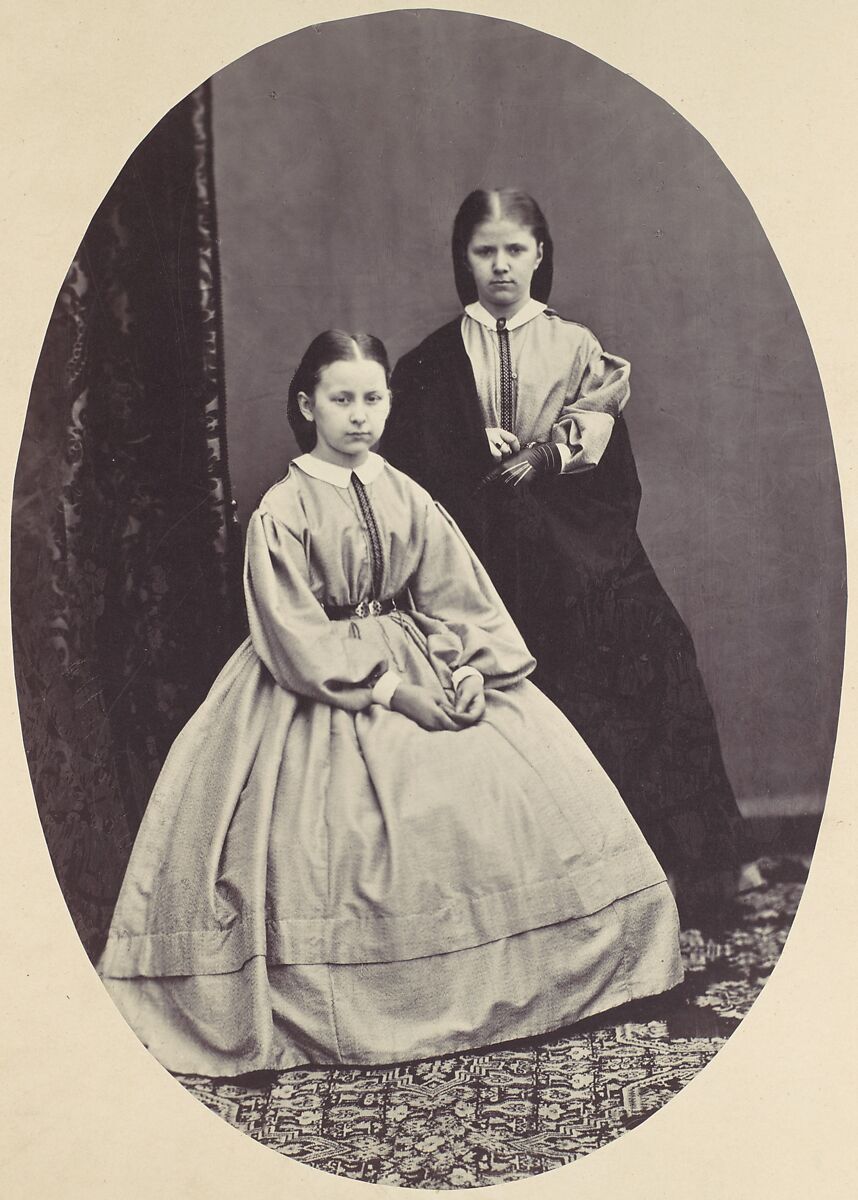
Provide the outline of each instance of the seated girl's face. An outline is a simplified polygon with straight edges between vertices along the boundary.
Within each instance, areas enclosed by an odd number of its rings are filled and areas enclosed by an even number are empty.
[[[322,369],[312,395],[299,393],[299,404],[303,415],[315,424],[317,439],[313,454],[338,466],[355,467],[365,460],[371,447],[380,439],[390,410],[390,395],[385,371],[381,364],[367,358],[333,362]]]

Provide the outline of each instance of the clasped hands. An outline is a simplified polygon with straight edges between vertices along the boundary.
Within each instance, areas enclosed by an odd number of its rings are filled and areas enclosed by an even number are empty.
[[[453,704],[439,697],[427,687],[403,682],[396,687],[390,702],[391,709],[408,717],[423,728],[432,731],[456,731],[475,725],[484,715],[486,706],[483,682],[478,675],[469,675],[462,679],[457,686]]]
[[[550,473],[560,474],[562,467],[562,457],[557,445],[550,442],[531,443],[522,449],[518,437],[502,428],[488,428],[486,432],[491,455],[499,464],[480,481],[478,489],[498,483],[506,487],[516,488],[530,485],[538,476]]]

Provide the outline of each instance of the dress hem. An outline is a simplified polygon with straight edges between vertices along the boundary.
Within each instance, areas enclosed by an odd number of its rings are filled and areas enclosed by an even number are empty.
[[[473,948],[532,930],[596,916],[618,900],[634,896],[666,883],[663,871],[633,850],[614,857],[624,871],[626,882],[637,884],[621,897],[606,891],[591,893],[589,906],[582,902],[578,880],[556,880],[478,899],[452,910],[388,919],[378,916],[369,921],[315,919],[253,920],[253,916],[228,928],[134,934],[113,928],[98,966],[99,975],[120,979],[230,974],[257,955],[264,955],[272,965],[354,965],[408,961]]]
[[[637,1001],[665,994],[683,982],[685,972],[680,968],[667,975],[660,985],[642,984],[631,987],[620,987],[600,997],[598,1002],[587,1006],[558,1022],[537,1021],[488,1041],[476,1041],[469,1038],[450,1044],[442,1049],[429,1050],[405,1057],[392,1057],[381,1054],[371,1054],[338,1058],[333,1055],[279,1054],[250,1065],[246,1061],[236,1060],[232,1064],[198,1062],[191,1065],[175,1066],[161,1065],[175,1076],[197,1076],[205,1078],[230,1078],[258,1071],[274,1071],[281,1072],[303,1068],[380,1068],[430,1060],[465,1053],[476,1053],[526,1039],[558,1035],[584,1021]],[[147,1046],[155,1058],[159,1057],[156,1051]]]

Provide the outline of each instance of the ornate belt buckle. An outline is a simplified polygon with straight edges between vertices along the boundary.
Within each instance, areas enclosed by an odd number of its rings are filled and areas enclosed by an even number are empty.
[[[369,602],[369,614],[376,617],[381,615],[382,611],[382,603],[376,599],[371,599]]]
[[[366,601],[362,600],[354,607],[354,614],[359,618],[364,618],[368,615],[369,609]]]

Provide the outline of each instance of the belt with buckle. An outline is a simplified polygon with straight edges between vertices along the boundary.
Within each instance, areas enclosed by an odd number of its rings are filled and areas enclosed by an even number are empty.
[[[407,589],[403,589],[393,597],[384,600],[370,599],[363,600],[355,605],[335,605],[323,604],[322,606],[327,616],[332,620],[343,620],[357,618],[378,617],[400,609],[407,609],[411,607],[411,598]]]

